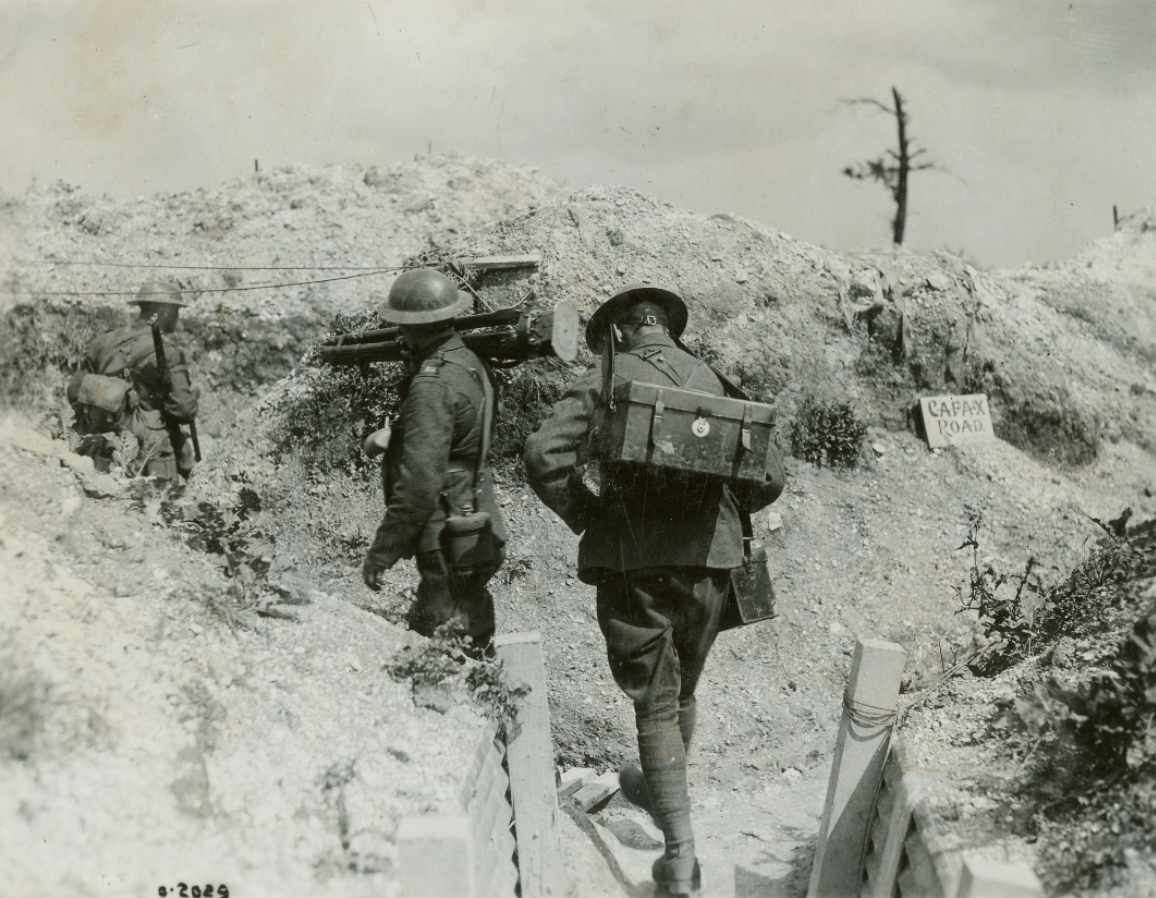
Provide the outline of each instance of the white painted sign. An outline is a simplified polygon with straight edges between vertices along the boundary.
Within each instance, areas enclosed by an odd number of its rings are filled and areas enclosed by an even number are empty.
[[[929,447],[940,448],[963,443],[989,442],[995,440],[988,405],[988,398],[984,393],[959,396],[954,395],[926,397],[920,399],[923,420]]]

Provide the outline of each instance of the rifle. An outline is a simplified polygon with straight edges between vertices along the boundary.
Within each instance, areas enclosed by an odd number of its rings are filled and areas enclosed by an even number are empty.
[[[171,370],[168,363],[162,336],[158,322],[158,316],[154,315],[150,320],[150,324],[162,390],[166,398],[170,395],[173,385]],[[195,422],[191,419],[188,423],[190,437],[193,445],[195,461],[200,462],[202,458],[196,429]],[[180,425],[174,422],[170,425],[180,434]],[[174,449],[179,449],[178,445],[174,445]]]
[[[555,357],[565,362],[573,361],[577,355],[578,319],[577,308],[565,300],[550,310],[530,301],[532,293],[517,306],[483,313],[458,316],[451,321],[469,348],[499,367],[510,367],[532,358]],[[350,334],[340,334],[325,341],[320,348],[321,359],[331,364],[347,365],[404,360],[405,348],[398,325]]]

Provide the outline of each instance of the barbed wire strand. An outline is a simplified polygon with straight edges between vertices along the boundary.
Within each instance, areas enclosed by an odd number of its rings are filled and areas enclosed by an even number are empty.
[[[201,294],[214,293],[227,293],[266,289],[273,289],[304,286],[362,278],[391,272],[399,269],[378,269],[348,275],[301,281],[252,285],[222,288],[188,288],[182,291]],[[0,290],[0,294],[7,295],[58,296],[109,296],[172,295],[167,291],[148,291],[143,293],[130,289],[126,290],[94,291]]]
[[[14,260],[13,265],[54,265],[76,267],[99,267],[180,270],[243,271],[309,270],[314,271],[340,270],[345,271],[385,271],[402,270],[406,266],[396,266],[392,267],[348,265],[341,266],[321,265],[252,266],[232,265],[189,265],[158,263],[120,263],[71,260]]]

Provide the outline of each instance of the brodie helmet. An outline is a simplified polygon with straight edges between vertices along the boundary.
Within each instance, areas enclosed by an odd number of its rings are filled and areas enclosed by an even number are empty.
[[[171,305],[185,308],[188,304],[183,299],[181,288],[176,284],[170,281],[150,281],[141,286],[136,296],[127,302],[131,305]]]
[[[612,323],[623,319],[630,307],[640,302],[651,302],[665,311],[665,324],[672,337],[677,338],[684,332],[688,318],[688,312],[684,301],[677,293],[667,288],[641,283],[635,283],[625,287],[614,294],[594,312],[586,328],[587,345],[594,351],[598,351]]]
[[[472,305],[472,298],[469,294],[458,290],[454,283],[445,275],[438,271],[430,269],[404,271],[394,282],[386,301],[380,308],[379,313],[384,320],[396,324],[420,324],[448,320],[462,313]]]

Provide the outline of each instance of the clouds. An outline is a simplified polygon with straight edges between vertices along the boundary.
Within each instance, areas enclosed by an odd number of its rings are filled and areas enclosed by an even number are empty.
[[[996,262],[1069,253],[1100,230],[1065,211],[1150,195],[1156,186],[1135,161],[1150,155],[1156,132],[1141,110],[1152,108],[1156,4],[1117,0],[1015,4],[994,0],[810,0],[563,2],[552,0],[337,0],[288,4],[262,0],[48,1],[0,6],[0,72],[10,85],[0,96],[0,189],[21,190],[31,176],[66,179],[119,194],[196,187],[250,171],[254,157],[265,166],[295,162],[383,162],[430,147],[529,162],[575,184],[619,182],[703,211],[727,210],[765,221],[805,239],[844,247],[883,241],[890,212],[884,192],[838,176],[842,165],[876,154],[894,140],[888,117],[839,105],[840,97],[886,96],[894,84],[907,96],[916,134],[954,177],[922,173],[914,184],[909,238],[915,247],[956,246]]]

